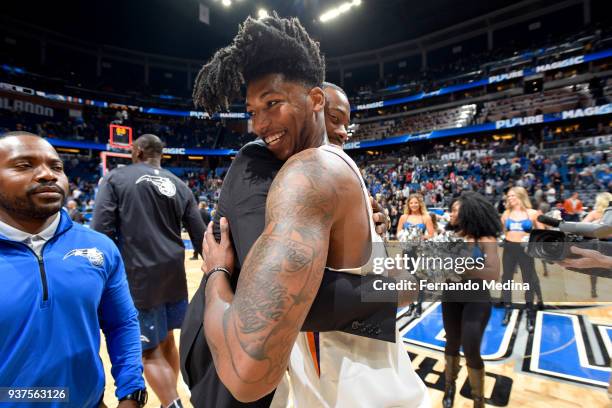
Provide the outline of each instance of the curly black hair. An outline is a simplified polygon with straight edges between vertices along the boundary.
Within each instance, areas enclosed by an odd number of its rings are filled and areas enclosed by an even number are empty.
[[[247,18],[240,26],[237,34],[230,45],[217,51],[210,61],[204,65],[196,78],[193,93],[194,105],[210,113],[227,110],[231,101],[241,96],[241,86],[266,74],[282,74],[286,80],[300,82],[309,87],[320,86],[325,79],[325,60],[320,50],[319,43],[311,38],[297,18],[282,18],[274,11],[271,16],[261,19]]]
[[[460,206],[456,225],[448,227],[459,232],[463,235],[470,236],[476,239],[483,237],[496,237],[500,235],[502,231],[502,226],[499,215],[491,203],[483,196],[478,193],[469,191],[464,193],[452,200],[449,208],[451,208],[455,202],[460,201]]]

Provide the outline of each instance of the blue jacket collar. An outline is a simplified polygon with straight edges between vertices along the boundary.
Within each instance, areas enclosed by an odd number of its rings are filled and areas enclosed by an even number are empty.
[[[73,222],[68,214],[63,207],[60,211],[60,216],[61,216],[59,225],[54,236],[56,236],[66,231],[71,228],[72,228],[73,224]]]
[[[63,233],[73,227],[73,223],[70,217],[66,211],[62,208],[61,210],[60,208],[60,222],[54,235],[54,237],[58,235]],[[2,234],[0,234],[0,239],[8,240],[7,239],[7,237]]]

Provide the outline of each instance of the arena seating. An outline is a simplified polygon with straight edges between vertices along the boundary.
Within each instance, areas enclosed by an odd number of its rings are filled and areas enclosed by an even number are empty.
[[[588,84],[577,85],[553,89],[534,94],[523,95],[486,102],[485,102],[477,120],[477,123],[493,122],[501,119],[507,119],[519,116],[530,116],[538,114],[559,112],[565,110],[588,107],[593,105],[594,101],[590,94]]]
[[[463,127],[472,124],[481,124],[498,120],[552,113],[579,108],[584,108],[600,104],[608,103],[612,94],[612,79],[608,78],[604,81],[603,97],[599,100],[595,97],[595,93],[590,85],[585,83],[545,90],[537,93],[506,97],[489,101],[483,103],[462,105],[456,108],[435,111],[435,106],[430,109],[422,108],[425,112],[413,115],[408,108],[403,116],[396,117],[400,114],[394,114],[392,118],[386,116],[386,111],[380,111],[380,119],[371,118],[365,119],[353,137],[353,141],[362,140],[377,140],[389,137],[406,134],[417,134],[442,129]]]
[[[433,112],[428,112],[415,115],[408,115],[398,119],[391,119],[368,123],[361,126],[353,137],[354,140],[370,139],[380,139],[402,134],[416,134],[436,130],[466,126],[470,124],[476,113],[476,104],[469,104],[455,108]]]
[[[583,53],[608,48],[612,45],[612,34],[594,29],[584,29],[573,34],[555,38],[535,39],[531,47],[519,50],[514,46],[499,47],[493,51],[473,54],[467,57],[459,58],[442,66],[430,66],[427,70],[419,72],[403,72],[393,75],[389,75],[383,80],[377,80],[367,84],[361,84],[349,90],[351,104],[361,104],[390,95],[396,95],[402,93],[414,93],[431,90],[483,77],[507,72],[509,67],[517,69],[526,64],[553,62],[551,58],[566,58]]]

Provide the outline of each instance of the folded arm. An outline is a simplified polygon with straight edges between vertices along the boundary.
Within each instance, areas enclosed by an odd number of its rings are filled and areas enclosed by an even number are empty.
[[[307,150],[295,156],[284,165],[271,186],[266,205],[266,224],[263,232],[251,249],[243,265],[235,294],[231,290],[228,279],[219,272],[210,277],[206,290],[206,311],[204,317],[205,332],[218,374],[225,385],[237,399],[245,402],[257,400],[275,389],[286,369],[291,350],[320,285],[327,257],[331,227],[335,221],[338,198],[335,183],[316,150]]]

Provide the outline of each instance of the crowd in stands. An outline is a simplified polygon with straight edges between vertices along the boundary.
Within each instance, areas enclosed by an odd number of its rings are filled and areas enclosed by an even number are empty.
[[[591,206],[597,192],[612,190],[612,167],[610,163],[610,144],[595,148],[588,146],[578,149],[570,147],[564,148],[565,153],[542,149],[530,139],[524,143],[507,143],[508,149],[503,149],[503,142],[475,143],[460,147],[452,144],[435,146],[433,155],[425,156],[415,156],[406,151],[393,152],[382,156],[359,156],[358,161],[371,193],[388,211],[392,221],[391,231],[395,231],[398,220],[404,209],[406,199],[410,193],[421,193],[427,207],[446,208],[454,197],[468,190],[482,192],[502,213],[504,206],[504,193],[512,186],[526,187],[536,209],[543,202],[561,208],[564,201],[574,192],[579,192],[582,201]],[[440,159],[445,154],[464,151],[469,148],[489,151],[480,157],[463,157],[459,159]]]
[[[392,221],[391,231],[395,231],[409,194],[417,192],[422,194],[427,208],[447,208],[452,198],[468,190],[478,191],[486,196],[502,213],[504,205],[504,194],[511,186],[522,186],[528,190],[535,209],[542,201],[562,209],[564,201],[574,192],[578,192],[586,207],[591,206],[597,192],[612,191],[612,169],[610,157],[611,139],[597,146],[582,143],[587,135],[598,134],[610,135],[610,128],[605,126],[585,132],[571,132],[555,135],[555,144],[545,140],[552,130],[543,128],[539,138],[527,137],[521,142],[510,140],[464,140],[460,143],[442,141],[419,148],[424,154],[418,154],[416,147],[407,147],[384,154],[374,155],[359,153],[353,155],[360,168],[371,193],[387,211]],[[206,202],[210,211],[214,211],[224,176],[230,161],[220,163],[215,169],[200,167],[186,167],[178,162],[168,161],[162,164],[174,172],[186,182],[198,200]],[[86,213],[93,207],[97,180],[86,180],[77,175],[95,171],[98,165],[95,159],[89,160],[66,157],[66,169],[71,181],[71,198],[77,201],[80,210]]]

